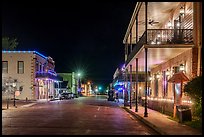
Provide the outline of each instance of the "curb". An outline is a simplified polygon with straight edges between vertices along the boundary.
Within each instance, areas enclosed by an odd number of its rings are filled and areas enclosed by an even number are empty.
[[[163,131],[159,128],[157,127],[153,124],[146,120],[142,117],[136,114],[127,108],[125,107],[121,107],[124,109],[129,113],[140,120],[141,121],[146,125],[152,129],[156,132],[161,135],[169,135],[167,133]]]

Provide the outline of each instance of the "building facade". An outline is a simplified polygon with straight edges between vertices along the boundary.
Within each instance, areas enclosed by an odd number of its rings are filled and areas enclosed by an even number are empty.
[[[71,72],[73,73],[56,73],[63,78],[63,81],[67,81],[67,89],[73,93],[77,94],[77,80],[75,72]]]
[[[134,90],[141,93],[143,100],[148,100],[148,107],[162,112],[168,114],[173,114],[175,111],[175,107],[181,105],[187,105],[191,106],[191,100],[183,92],[183,88],[186,82],[190,81],[194,77],[202,75],[202,51],[201,53],[202,45],[202,2],[137,2],[131,19],[123,41],[125,48],[125,67],[126,73],[130,75],[130,77],[137,77],[137,74],[141,73],[145,73],[145,81],[143,86],[133,86],[139,82],[131,78],[125,82],[130,84],[126,84],[126,88],[129,88],[128,93],[132,95],[132,90]],[[175,76],[178,80],[178,75],[183,77],[180,82],[171,79]]]
[[[51,57],[47,57],[43,55],[36,51],[2,51],[2,81],[10,77],[18,80],[19,84],[23,86],[23,89],[19,96],[16,96],[17,100],[18,99],[26,100],[24,99],[33,100],[48,100],[53,98],[56,96],[54,84],[62,80],[56,73],[54,69],[55,67],[55,63]]]

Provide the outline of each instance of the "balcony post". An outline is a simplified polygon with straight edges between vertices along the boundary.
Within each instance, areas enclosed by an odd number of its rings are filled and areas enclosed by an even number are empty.
[[[147,108],[147,79],[148,81],[147,73],[147,50],[149,49],[145,48],[145,105],[144,103],[145,107],[144,105],[145,108],[144,117],[148,117]]]
[[[136,16],[136,34],[135,32],[136,36],[136,44],[138,40],[138,13]]]
[[[138,98],[137,100],[138,96],[138,58],[136,58],[136,80],[135,91],[136,95],[135,93],[136,98],[135,96],[136,102],[135,103],[136,107],[135,108],[135,112],[138,112]]]
[[[128,100],[128,90],[127,92],[128,86],[128,81],[127,74],[128,72],[126,68],[125,71],[125,87],[124,91],[125,89],[124,96],[124,107],[128,106],[128,102],[127,104]]]
[[[132,109],[132,65],[130,65],[130,109]]]
[[[126,39],[125,48],[125,62],[127,60],[128,56],[128,44]]]
[[[132,28],[131,26],[130,35],[130,54],[132,51]]]
[[[145,33],[146,37],[145,35],[146,39],[145,42],[147,45],[147,23],[148,25],[147,16],[147,10],[148,2],[145,2]]]

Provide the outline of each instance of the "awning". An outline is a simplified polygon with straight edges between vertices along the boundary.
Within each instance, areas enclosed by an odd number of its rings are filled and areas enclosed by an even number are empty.
[[[175,83],[180,83],[184,82],[189,81],[188,77],[182,72],[177,72],[179,73],[175,73],[168,81],[168,82]]]

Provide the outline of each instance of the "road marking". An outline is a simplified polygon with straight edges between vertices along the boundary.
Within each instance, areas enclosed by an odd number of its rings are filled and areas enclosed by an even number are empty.
[[[98,110],[99,112],[100,108],[99,106],[97,110]]]
[[[38,103],[31,103],[26,105],[20,106],[23,107],[28,107],[36,104]]]
[[[87,129],[85,133],[86,134],[90,132],[90,129]]]

